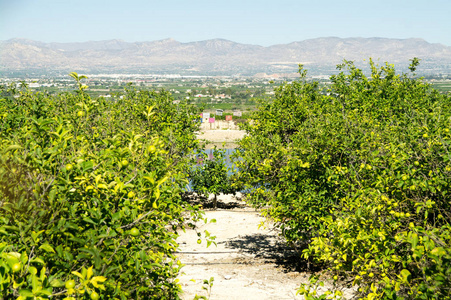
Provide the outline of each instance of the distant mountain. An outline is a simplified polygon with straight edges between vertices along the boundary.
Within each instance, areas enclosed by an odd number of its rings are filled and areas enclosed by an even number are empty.
[[[440,44],[429,43],[421,39],[355,38],[326,37],[266,47],[256,45],[242,44],[222,39],[183,43],[170,39],[148,42],[140,42],[130,43],[119,40],[93,41],[78,43],[46,43],[23,39],[13,39],[0,42],[0,71],[38,70],[43,71],[74,71],[87,73],[98,72],[151,73],[210,74],[220,74],[227,75],[234,74],[253,75],[257,73],[293,73],[297,71],[299,62],[304,64],[311,74],[329,74],[335,71],[335,66],[345,59],[355,61],[357,66],[366,66],[364,60],[371,57],[380,64],[387,62],[395,64],[398,69],[405,70],[413,56],[422,59],[418,72],[427,73],[451,73],[451,47]]]

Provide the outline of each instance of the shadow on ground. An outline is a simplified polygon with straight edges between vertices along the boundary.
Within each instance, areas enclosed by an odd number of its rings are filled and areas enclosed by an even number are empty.
[[[192,205],[201,205],[205,209],[215,209],[213,199],[207,199],[209,198],[203,195],[198,195],[192,192],[184,192],[186,193],[182,194],[182,199]],[[238,201],[231,201],[225,202],[218,198],[217,203],[217,207],[215,208],[222,209],[226,209],[245,208],[247,204],[236,202]]]
[[[324,267],[302,258],[302,251],[305,246],[289,247],[276,231],[274,234],[257,234],[238,236],[227,241],[221,242],[228,248],[242,251],[253,255],[256,262],[274,263],[286,272],[315,272],[323,269]],[[201,205],[205,209],[214,209],[213,200],[201,195],[192,192],[188,192],[182,195],[183,200],[193,205]],[[236,201],[229,201],[225,202],[218,199],[217,204],[217,209],[228,209],[232,210],[238,208],[248,208],[249,206],[244,203]],[[253,263],[251,260],[249,263]]]
[[[300,272],[321,270],[321,266],[312,263],[302,258],[302,251],[286,245],[281,238],[266,234],[255,234],[253,235],[247,235],[238,237],[225,242],[227,248],[240,250],[254,255],[256,260],[263,260],[267,263],[275,263],[277,266],[282,267],[285,272]]]

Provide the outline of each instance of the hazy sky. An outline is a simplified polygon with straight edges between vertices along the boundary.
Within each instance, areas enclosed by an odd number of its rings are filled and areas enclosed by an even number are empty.
[[[357,37],[422,38],[429,42],[440,43],[451,46],[451,0],[275,0],[271,1],[257,0],[97,0],[0,0],[0,41],[12,38],[24,38],[48,42],[79,42],[93,40],[122,39],[129,42],[148,41],[173,38],[181,42],[198,41],[215,38],[222,38],[242,43],[255,44],[266,46],[320,37]]]

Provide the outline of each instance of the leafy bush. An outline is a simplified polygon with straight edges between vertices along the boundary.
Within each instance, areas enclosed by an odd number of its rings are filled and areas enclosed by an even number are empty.
[[[209,159],[206,153],[202,153],[199,157],[202,161],[201,165],[192,167],[189,173],[189,177],[191,182],[193,191],[207,196],[210,194],[214,194],[213,205],[215,209],[217,206],[217,196],[222,193],[227,194],[236,192],[231,183],[229,172],[230,170],[225,161],[225,150],[218,149],[215,147],[213,151],[213,158]]]
[[[261,103],[251,122],[244,127],[249,133],[240,143],[242,154],[240,180],[249,183],[254,188],[249,200],[258,206],[266,206],[265,212],[281,229],[287,240],[293,244],[308,247],[303,251],[304,258],[313,258],[327,265],[335,281],[359,286],[357,294],[366,299],[443,299],[451,297],[451,216],[449,192],[451,181],[450,145],[451,97],[440,94],[425,83],[406,74],[397,75],[393,66],[388,64],[379,68],[370,60],[372,75],[367,77],[350,62],[346,62],[338,67],[341,72],[331,77],[332,85],[322,90],[316,82],[307,82],[305,70],[300,70],[301,80],[279,87],[272,102]],[[414,58],[411,67],[413,73],[419,61]],[[303,295],[310,295],[304,288]]]
[[[72,73],[79,86],[78,92],[51,96],[41,93],[33,93],[26,89],[4,91],[4,95],[0,100],[0,191],[0,292],[3,298],[36,299],[57,298],[126,299],[177,299],[180,288],[175,279],[181,266],[175,257],[177,230],[186,226],[189,217],[195,220],[201,216],[198,209],[182,202],[180,194],[187,181],[185,171],[189,166],[188,153],[198,147],[194,133],[198,125],[194,121],[198,114],[185,104],[173,105],[171,96],[165,92],[138,92],[129,86],[124,96],[116,100],[92,99],[85,93],[86,86],[82,84],[83,76]]]

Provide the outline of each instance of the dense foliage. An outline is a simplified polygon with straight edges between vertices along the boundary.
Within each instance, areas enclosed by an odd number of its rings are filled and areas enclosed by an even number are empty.
[[[180,288],[175,279],[181,267],[175,256],[177,230],[189,224],[188,219],[196,220],[201,216],[197,207],[192,207],[181,200],[180,193],[187,183],[185,170],[189,168],[188,154],[197,147],[194,131],[199,127],[195,120],[199,113],[182,102],[176,106],[167,92],[138,92],[129,85],[124,95],[113,100],[101,98],[93,99],[86,94],[82,76],[72,73],[72,77],[77,81],[79,89],[74,93],[66,93],[55,96],[31,92],[25,88],[12,87],[3,90],[0,99],[0,291],[1,299],[60,299],[177,299]]]
[[[225,150],[219,149],[215,147],[213,151],[213,156],[210,160],[205,152],[198,155],[199,165],[194,166],[190,169],[189,176],[193,192],[207,196],[214,194],[213,205],[215,209],[217,206],[217,196],[222,193],[225,194],[235,193],[236,191],[232,185],[230,176],[231,168],[227,166],[225,159]]]
[[[237,179],[253,188],[248,200],[256,205],[265,207],[265,212],[282,231],[288,242],[304,248],[303,257],[314,258],[327,266],[337,286],[358,285],[357,296],[368,299],[449,299],[451,295],[451,201],[449,191],[451,187],[451,122],[451,97],[438,93],[420,79],[415,79],[408,74],[397,75],[392,64],[378,67],[370,60],[372,73],[369,78],[349,61],[338,66],[340,73],[331,77],[331,85],[321,90],[317,82],[308,82],[302,69],[300,80],[280,86],[273,101],[261,103],[258,111],[252,116],[253,120],[244,126],[248,134],[240,143],[242,160],[238,162],[241,171]],[[316,296],[304,287],[299,290],[310,300]],[[410,69],[413,73],[419,60],[413,59]],[[339,298],[341,293],[337,291],[327,296]]]

